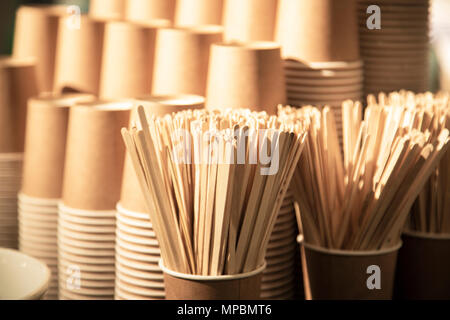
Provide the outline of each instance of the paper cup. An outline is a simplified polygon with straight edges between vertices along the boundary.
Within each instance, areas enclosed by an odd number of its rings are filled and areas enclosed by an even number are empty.
[[[56,45],[59,22],[59,18],[67,14],[67,6],[37,5],[27,5],[21,7],[17,10],[13,48],[13,56],[19,58],[26,58],[35,57],[37,65],[37,79],[38,87],[40,92],[48,92],[52,91],[53,87],[55,60]]]
[[[125,0],[90,0],[89,7],[89,15],[96,18],[103,19],[112,20],[121,19],[124,17],[125,5]]]
[[[45,96],[30,99],[28,103],[27,131],[25,141],[25,150],[23,174],[22,194],[32,198],[57,199],[61,197],[62,191],[62,182],[64,167],[67,130],[70,106],[74,105],[78,102],[85,102],[94,100],[94,96],[83,94],[68,94],[59,96]]]
[[[0,57],[0,153],[18,153],[23,152],[28,98],[37,95],[38,91],[36,73],[36,59],[30,58],[20,58]]]
[[[176,0],[175,19],[175,25],[180,26],[186,26],[213,25],[222,25],[223,5],[223,0]]]
[[[125,7],[125,18],[130,21],[146,21],[156,19],[164,19],[168,20],[173,21],[174,17],[175,4],[175,0],[126,0]]]
[[[374,300],[385,300],[392,299],[396,263],[398,250],[400,249],[402,243],[392,248],[375,251],[355,251],[333,250],[326,249],[308,244],[302,242],[305,252],[305,261],[303,261],[307,270],[307,275],[310,287],[312,299],[317,300],[332,300],[336,299],[341,300],[351,299],[363,300],[367,299]],[[379,267],[379,273],[380,289],[369,289],[369,284],[371,275],[370,266]]]
[[[151,93],[154,62],[154,57],[156,30],[160,27],[167,27],[171,23],[167,20],[157,20],[144,23],[111,22],[107,23],[105,29],[100,86],[100,97],[104,99],[132,98]]]
[[[270,42],[255,42],[246,44],[213,44],[211,51],[208,78],[206,101],[207,107],[212,109],[219,108],[248,108],[259,111],[265,111],[271,114],[275,114],[277,105],[285,103],[285,91],[284,74],[280,52],[280,48],[277,44]]]
[[[72,208],[87,210],[113,210],[119,200],[123,170],[123,163],[125,155],[125,150],[120,132],[121,128],[126,127],[129,121],[129,115],[132,104],[128,102],[118,102],[116,103],[95,103],[80,105],[71,109],[67,137],[66,159],[64,173],[63,194],[62,198],[65,205]]]
[[[199,109],[204,108],[205,99],[201,96],[193,95],[180,94],[178,95],[166,95],[142,96],[135,100],[134,105],[136,106],[143,106],[145,111],[148,116],[154,115],[159,116],[190,109]],[[148,220],[149,218],[148,214],[145,214],[148,210],[145,203],[137,177],[130,159],[128,153],[127,153],[125,161],[122,188],[121,187],[120,206],[126,211],[130,211],[132,215],[135,213],[144,213],[144,218]],[[134,108],[130,118],[130,126],[134,126],[136,124],[137,118],[136,108]]]
[[[218,276],[199,276],[179,273],[166,268],[161,260],[159,264],[164,273],[164,281],[165,285],[166,299],[171,300],[255,300],[259,299],[261,281],[262,273],[266,266],[266,264],[256,270],[245,274]]]
[[[315,1],[305,0],[280,0],[277,16],[277,24],[275,34],[276,41],[282,46],[282,53],[284,58],[289,58],[297,60],[310,62],[317,61],[353,61],[359,59],[358,27],[357,23],[356,6],[356,2],[352,0],[343,0],[339,1],[329,0],[319,0]]]
[[[274,33],[278,0],[251,0],[247,1],[235,0],[226,0],[225,3],[224,13],[225,41],[232,41],[247,42],[256,41],[274,41]]]
[[[80,27],[76,28],[70,25],[73,17],[60,18],[57,45],[55,69],[54,91],[59,92],[71,91],[92,93],[98,95],[99,91],[101,62],[103,49],[104,28],[105,24],[103,21],[93,19],[85,14],[80,17]]]
[[[402,236],[403,244],[399,254],[396,278],[395,296],[400,299],[419,300],[429,299],[438,300],[450,300],[450,266],[450,234],[432,234],[410,231],[405,231]]]
[[[184,28],[160,29],[157,34],[155,58],[155,63],[152,93],[156,95],[175,94],[195,94],[205,96],[209,61],[210,48],[213,43],[222,42],[222,34],[223,28],[220,26],[209,25],[200,27]]]

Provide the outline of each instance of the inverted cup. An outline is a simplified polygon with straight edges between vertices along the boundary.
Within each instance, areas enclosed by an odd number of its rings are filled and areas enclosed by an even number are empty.
[[[256,270],[245,274],[218,276],[199,276],[179,273],[166,268],[161,260],[159,264],[164,273],[164,281],[165,285],[166,299],[171,300],[255,300],[259,299],[262,273],[266,266],[265,264]]]
[[[36,59],[30,58],[22,58],[0,57],[0,153],[20,153],[24,151],[25,128],[26,124],[27,102],[29,98],[38,94],[38,86],[36,74]],[[0,161],[6,158],[2,157]]]
[[[187,28],[164,28],[158,30],[156,43],[155,62],[152,93],[155,95],[174,94],[195,94],[204,96],[206,92],[206,84],[208,71],[210,48],[213,43],[222,42],[222,35],[223,27],[215,25]]]
[[[72,208],[87,210],[114,210],[116,204],[119,199],[122,179],[125,151],[120,132],[121,128],[128,126],[130,110],[132,104],[128,102],[104,103],[95,103],[80,105],[71,109],[68,129],[65,167],[64,172],[63,194],[62,198],[65,205]]]
[[[224,16],[225,38],[226,41],[237,41],[241,42],[260,41],[274,41],[274,33],[278,0],[251,0],[247,1],[235,0],[225,0]]]
[[[282,53],[284,58],[289,58],[297,60],[310,62],[317,61],[353,61],[359,59],[358,27],[357,23],[356,6],[356,1],[350,0],[343,0],[339,1],[329,0],[319,0],[315,1],[303,0],[280,0],[277,13],[276,40],[282,47]]]
[[[57,199],[61,197],[62,191],[62,183],[64,167],[67,130],[70,107],[79,102],[85,102],[94,100],[93,96],[85,94],[68,94],[59,96],[44,96],[30,99],[28,103],[27,131],[25,141],[25,149],[22,188],[21,193],[28,196],[25,200],[29,198]]]
[[[56,45],[59,22],[59,18],[67,14],[67,6],[37,5],[27,5],[21,7],[17,10],[13,48],[13,56],[19,58],[28,58],[32,57],[36,58],[37,68],[37,79],[38,87],[40,92],[48,92],[52,91],[53,87]]]
[[[271,114],[275,114],[277,105],[285,103],[285,89],[284,72],[280,52],[280,48],[277,44],[270,42],[255,42],[246,44],[214,44],[211,49],[208,78],[206,101],[207,108],[215,109],[220,108],[241,108],[245,107],[260,111],[265,111]]]
[[[80,27],[76,28],[70,24],[72,21],[73,17],[68,17],[60,18],[59,24],[55,68],[55,73],[54,88],[56,92],[74,91],[79,92],[86,92],[98,95],[99,91],[101,62],[103,47],[104,30],[105,22],[95,19],[83,14],[80,18]]]
[[[449,300],[450,298],[450,266],[450,234],[429,234],[411,231],[405,231],[402,237],[403,245],[399,253],[398,263],[396,277],[395,297],[399,299],[418,300],[430,299],[437,300]]]
[[[175,0],[126,0],[125,7],[125,18],[130,21],[146,21],[156,19],[165,19],[173,21],[174,17],[175,5]]]
[[[103,19],[112,20],[121,19],[124,17],[125,5],[125,0],[90,0],[89,7],[89,15],[96,18]]]
[[[214,25],[222,25],[223,5],[223,0],[176,0],[175,19],[175,25],[180,26],[185,26]]]
[[[156,20],[143,23],[115,22],[106,23],[103,49],[102,66],[100,85],[100,97],[105,99],[134,98],[141,95],[150,94],[152,85],[152,78],[154,63],[154,57],[156,30],[160,27],[166,27],[171,23],[167,20]]]
[[[326,249],[308,244],[302,242],[305,252],[305,260],[303,262],[306,266],[312,299],[317,300],[332,300],[336,299],[341,300],[351,299],[363,300],[367,299],[374,300],[387,300],[392,299],[394,284],[394,277],[398,251],[401,247],[401,243],[394,247],[389,249],[374,251],[354,251],[332,250]],[[369,278],[373,272],[371,268],[372,267],[382,273],[373,275],[380,281],[380,288],[369,288]]]

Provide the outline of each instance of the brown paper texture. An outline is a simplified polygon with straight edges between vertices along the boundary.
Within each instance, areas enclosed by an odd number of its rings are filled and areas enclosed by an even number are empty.
[[[174,17],[175,5],[175,0],[126,0],[125,9],[125,19],[132,21],[146,21],[156,19],[165,19],[173,21]]]
[[[357,21],[356,6],[355,0],[317,0],[313,1],[307,0],[279,0],[276,29],[275,34],[276,41],[282,46],[282,53],[284,58],[289,58],[309,62],[342,61],[353,61],[359,59],[358,27]]]
[[[251,0],[247,1],[237,0],[225,0],[224,17],[224,23],[225,31],[224,35],[226,41],[238,41],[242,42],[257,41],[273,41],[278,0]]]
[[[23,59],[4,57],[0,57],[0,153],[8,153],[23,152],[27,109],[27,100],[38,93],[36,74],[36,65],[33,59]]]
[[[223,8],[223,4],[224,0],[176,0],[175,21],[175,25],[180,26],[188,26],[213,25],[222,25]]]
[[[54,88],[56,92],[73,91],[92,93],[98,95],[99,91],[100,71],[103,48],[104,26],[104,22],[82,15],[80,19],[80,29],[73,28],[69,27],[68,23],[70,18],[61,18],[59,24],[59,28],[56,59]]]
[[[81,105],[71,108],[69,118],[63,188],[63,203],[69,207],[86,210],[114,210],[117,202],[119,200],[123,170],[123,163],[125,155],[125,150],[120,131],[124,127],[128,126],[130,109],[132,104],[127,102],[118,102],[114,103],[94,103]]]
[[[276,114],[277,104],[285,104],[285,81],[282,61],[280,55],[280,47],[276,44],[272,42],[254,42],[246,44],[214,44],[211,49],[207,88],[206,102],[207,108],[249,108],[253,110],[266,111],[270,114]]]
[[[30,5],[28,6],[21,6],[16,13],[16,19],[13,49],[13,56],[19,58],[24,58],[35,57],[37,64],[37,75],[38,87],[40,92],[49,92],[53,90],[56,45],[59,21],[60,17],[66,14],[67,6],[37,5]]]
[[[190,95],[162,95],[158,96],[145,96],[140,98],[134,102],[135,107],[132,112],[130,118],[130,126],[135,126],[137,119],[136,107],[142,105],[148,115],[164,116],[171,113],[189,109],[200,109],[204,107],[204,98],[200,96]],[[120,203],[125,209],[136,212],[147,212],[148,210],[145,203],[136,174],[127,153],[125,160],[123,180],[121,192]]]
[[[89,15],[96,18],[110,20],[122,19],[124,17],[125,7],[125,0],[90,0],[89,9]]]
[[[152,93],[157,95],[172,94],[190,94],[205,95],[209,61],[210,48],[212,44],[222,41],[222,26],[210,26],[192,28],[160,29],[157,34]]]
[[[308,278],[311,292],[311,296],[313,300],[380,300],[392,299],[395,271],[399,246],[382,254],[375,252],[372,254],[353,252],[346,254],[342,252],[334,253],[328,250],[314,247],[309,245],[304,245],[305,251],[305,260]],[[378,266],[381,272],[380,277],[381,289],[376,289],[370,290],[367,285],[368,278],[372,275],[367,273],[367,268],[373,265]]]
[[[400,250],[396,276],[396,284],[395,297],[399,299],[418,300],[430,299],[437,300],[450,300],[450,235],[446,234],[440,235],[426,234],[411,232],[407,231],[402,237],[403,245]]]
[[[62,190],[62,181],[64,168],[66,141],[70,107],[78,102],[85,102],[94,100],[94,96],[83,94],[71,94],[59,96],[50,96],[30,99],[28,103],[28,108],[27,129],[25,141],[25,148],[22,187],[21,192],[30,197],[41,198],[56,199],[61,198]]]
[[[156,32],[158,27],[167,26],[170,22],[166,20],[159,20],[152,25],[149,23],[145,25],[132,23],[120,22],[111,22],[106,24],[103,52],[102,70],[100,88],[100,97],[104,99],[133,98],[138,96],[151,93]]]

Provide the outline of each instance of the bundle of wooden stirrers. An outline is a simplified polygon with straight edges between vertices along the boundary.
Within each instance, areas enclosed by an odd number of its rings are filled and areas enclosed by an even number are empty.
[[[392,247],[400,243],[400,236],[413,203],[441,159],[449,145],[449,132],[440,121],[432,121],[435,115],[431,114],[426,115],[412,104],[404,103],[402,96],[408,93],[402,92],[388,95],[381,94],[377,102],[375,96],[369,96],[363,120],[361,104],[347,101],[342,104],[343,138],[343,153],[340,149],[334,115],[327,106],[321,110],[310,106],[299,109],[288,107],[278,109],[280,120],[288,124],[309,121],[309,125],[305,148],[293,177],[292,182],[296,200],[299,204],[305,242],[332,249],[355,250],[375,250]],[[436,129],[430,132],[430,127],[435,125]]]
[[[417,231],[431,233],[441,233],[450,234],[450,152],[448,149],[440,162],[438,168],[434,171],[416,200],[412,208],[408,228]],[[420,111],[420,125],[428,127],[431,134],[435,136],[439,134],[439,129],[444,127],[450,130],[450,96],[448,93],[435,96],[430,94],[413,96],[402,96],[403,101],[410,104]]]
[[[147,117],[143,108],[139,106],[137,127],[130,130],[123,129],[122,133],[150,212],[150,218],[159,242],[164,266],[172,270],[189,274],[214,276],[219,275],[231,275],[255,270],[264,264],[265,253],[274,224],[303,147],[306,133],[301,124],[286,125],[278,121],[277,117],[245,110],[228,110],[218,111],[196,110],[183,111],[163,118]]]

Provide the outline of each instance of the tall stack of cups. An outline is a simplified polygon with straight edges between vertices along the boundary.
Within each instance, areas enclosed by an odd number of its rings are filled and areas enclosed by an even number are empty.
[[[33,59],[19,59],[4,57],[0,59],[0,247],[14,248],[18,248],[18,228],[17,195],[21,187],[23,157],[27,102],[28,98],[38,93],[36,77],[36,65]]]
[[[337,127],[342,128],[340,110],[342,101],[349,99],[361,100],[363,96],[363,64],[360,60],[356,11],[356,4],[354,0],[317,0],[313,1],[305,0],[280,0],[278,10],[276,33],[276,40],[282,47],[282,53],[285,63],[287,98],[288,104],[295,106],[309,105],[329,105],[337,115]]]
[[[158,264],[160,257],[159,245],[154,232],[136,174],[128,154],[126,155],[120,201],[117,206],[116,251],[116,277],[115,298],[119,300],[145,300],[164,299],[165,295],[163,274]],[[163,116],[170,113],[188,109],[198,109],[204,107],[204,97],[192,95],[167,95],[165,96],[149,96],[140,98],[134,102],[135,106],[143,106],[147,115]],[[135,126],[138,118],[134,108],[130,120],[130,126]]]
[[[45,262],[51,270],[52,274],[49,290],[46,295],[46,299],[58,299],[57,231],[58,209],[58,203],[61,196],[68,120],[70,107],[78,102],[93,100],[93,96],[81,94],[59,96],[44,96],[29,99],[28,107],[22,187],[18,198],[19,220],[19,247],[21,251]]]
[[[115,207],[120,196],[125,150],[120,130],[128,125],[132,102],[96,102],[80,104],[70,109],[62,199],[59,205],[58,236],[59,293],[61,299],[89,300],[104,299],[114,299],[115,269],[115,232],[116,214]]]
[[[360,42],[361,54],[364,61],[365,89],[366,94],[372,93],[397,91],[402,89],[411,90],[415,92],[424,92],[428,90],[429,82],[429,44],[430,40],[429,33],[430,29],[429,22],[430,0],[413,0],[409,1],[403,0],[392,1],[386,0],[359,0],[358,7]]]

